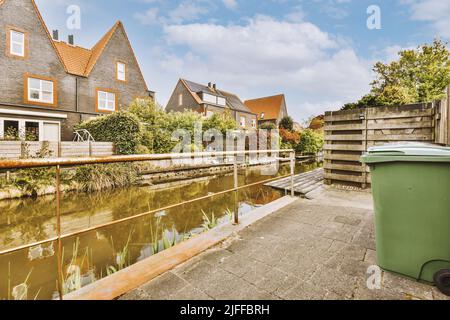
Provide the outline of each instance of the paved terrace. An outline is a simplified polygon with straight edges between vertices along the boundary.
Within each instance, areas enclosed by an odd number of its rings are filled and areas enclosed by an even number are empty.
[[[321,188],[315,192],[312,200],[301,199],[271,215],[255,223],[218,246],[207,251],[122,297],[122,299],[177,299],[181,300],[220,299],[236,300],[241,299],[380,299],[449,299],[438,292],[436,288],[389,273],[383,273],[381,290],[369,290],[366,285],[368,267],[376,264],[373,220],[372,202],[370,193],[343,191]]]

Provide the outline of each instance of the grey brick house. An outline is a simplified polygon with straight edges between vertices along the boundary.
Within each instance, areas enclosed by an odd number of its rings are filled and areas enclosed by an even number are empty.
[[[227,110],[236,121],[239,127],[243,129],[257,129],[257,115],[251,112],[237,95],[218,89],[217,86],[210,83],[207,85],[202,85],[188,80],[180,79],[177,84],[167,104],[166,109],[167,112],[174,111],[192,110],[200,113],[207,117],[216,114],[224,114]]]
[[[73,140],[73,126],[83,120],[99,115],[116,111],[127,106],[134,98],[154,97],[154,93],[149,91],[122,23],[118,21],[98,42],[91,50],[74,45],[73,36],[69,36],[68,42],[59,41],[57,30],[51,36],[34,1],[35,0],[0,0],[0,69],[2,73],[0,77],[0,140],[10,129],[20,132],[22,136],[29,132],[40,141]]]

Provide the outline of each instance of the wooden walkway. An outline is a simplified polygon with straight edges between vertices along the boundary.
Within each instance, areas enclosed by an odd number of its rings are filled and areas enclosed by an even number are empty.
[[[313,171],[308,172],[300,174],[294,176],[294,185],[295,193],[304,196],[309,193],[315,190],[323,185],[324,177],[324,169],[320,168]],[[278,189],[290,191],[291,189],[291,177],[286,178],[282,179],[264,185],[267,186]]]

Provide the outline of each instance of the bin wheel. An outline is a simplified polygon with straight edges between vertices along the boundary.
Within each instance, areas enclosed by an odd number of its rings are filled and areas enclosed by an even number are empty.
[[[439,290],[444,294],[448,296],[450,296],[450,269],[443,269],[434,274],[434,281]]]

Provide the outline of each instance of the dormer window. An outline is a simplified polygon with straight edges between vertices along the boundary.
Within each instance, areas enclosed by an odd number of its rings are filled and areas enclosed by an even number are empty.
[[[265,113],[263,113],[265,112],[261,113],[261,119],[265,119]]]
[[[226,106],[226,99],[222,97],[218,97],[217,100],[217,104],[220,106]]]
[[[206,93],[202,93],[202,100],[206,103],[208,103],[221,106],[226,106],[226,98]]]
[[[7,31],[7,52],[11,57],[22,58],[26,58],[27,54],[27,33],[18,29],[14,28],[9,28]]]
[[[124,82],[128,81],[127,80],[126,68],[126,64],[122,62],[117,62],[117,80]]]
[[[203,93],[203,101],[209,103],[216,104],[217,102],[217,98],[216,96],[205,93]]]

